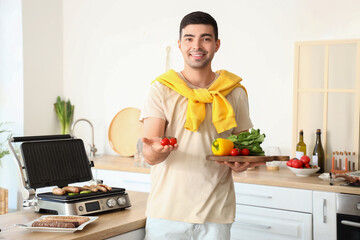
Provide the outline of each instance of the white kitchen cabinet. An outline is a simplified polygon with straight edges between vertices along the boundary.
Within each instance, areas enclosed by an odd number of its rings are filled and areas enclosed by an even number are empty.
[[[142,228],[129,232],[116,236],[109,238],[106,239],[109,240],[143,240],[145,236],[145,228]]]
[[[324,239],[329,240],[336,240],[337,233],[336,230],[336,194],[332,192],[327,192],[313,191],[313,220],[314,224],[313,231],[313,240],[320,240]]]
[[[103,183],[110,186],[115,187],[125,188],[127,190],[131,191],[146,192],[150,192],[150,174],[142,173],[129,172],[109,170],[99,169],[93,169],[93,174],[94,178],[103,180]]]
[[[292,211],[288,211],[268,208],[251,206],[238,204],[236,212],[236,218],[232,228],[231,235],[231,240],[275,240],[312,239],[312,217],[311,213],[304,213]]]
[[[308,240],[312,239],[312,213],[313,209],[312,190],[307,190],[279,187],[242,183],[235,183],[236,201],[236,218],[231,230],[231,240],[243,239],[276,240],[288,239],[286,240],[297,239]]]

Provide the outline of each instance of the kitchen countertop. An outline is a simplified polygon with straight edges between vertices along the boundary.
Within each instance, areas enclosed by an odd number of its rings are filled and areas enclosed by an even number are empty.
[[[79,240],[83,239],[90,240],[94,240],[103,239],[115,236],[141,228],[145,227],[145,223],[146,219],[145,215],[146,203],[148,194],[140,192],[127,191],[132,207],[124,210],[118,210],[90,215],[100,217],[95,221],[86,226],[83,230],[80,230],[73,233],[31,232],[25,229],[18,227],[13,228],[0,233],[0,239],[24,239],[31,240],[54,239]],[[32,207],[31,209],[29,209],[3,215],[0,215],[0,229],[11,226],[16,223],[27,223],[40,217],[46,214],[36,213]]]
[[[298,177],[283,165],[278,171],[268,171],[265,166],[260,166],[254,170],[238,173],[234,172],[233,177],[235,182],[244,183],[274,186],[302,189],[322,191],[355,194],[360,194],[360,188],[356,187],[339,186],[345,182],[342,181],[334,181],[334,185],[330,186],[328,181],[323,180],[318,177],[321,174],[316,174],[309,177]],[[96,157],[91,160],[94,161],[95,169],[100,169],[122,171],[141,173],[150,173],[150,168],[135,166],[134,162],[134,158],[129,158],[112,155],[106,155],[104,156]]]

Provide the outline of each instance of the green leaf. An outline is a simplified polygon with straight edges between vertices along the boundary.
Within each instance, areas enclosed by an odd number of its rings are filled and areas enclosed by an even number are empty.
[[[250,132],[242,132],[237,135],[230,135],[227,139],[231,140],[236,148],[241,149],[245,148],[249,149],[250,153],[250,155],[254,155],[263,156],[264,152],[260,145],[264,140],[266,136],[265,135],[260,133],[260,129],[256,129],[252,128]]]

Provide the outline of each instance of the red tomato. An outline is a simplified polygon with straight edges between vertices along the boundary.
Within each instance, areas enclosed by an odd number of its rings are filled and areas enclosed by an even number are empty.
[[[305,168],[311,168],[311,167],[309,163],[306,163],[305,166]]]
[[[290,159],[287,163],[286,162],[287,166],[292,167],[292,164],[294,160],[299,160],[297,158],[294,158]]]
[[[169,144],[173,146],[177,143],[177,139],[173,137],[172,136],[169,140]]]
[[[238,149],[236,148],[234,148],[232,149],[230,154],[232,155],[230,156],[238,156],[240,154]]]
[[[309,164],[310,162],[310,158],[308,156],[304,155],[299,159],[304,163],[302,164]]]
[[[295,160],[293,160],[292,163],[292,167],[297,168],[302,168],[303,164],[303,162],[297,159]]]
[[[245,148],[241,149],[240,155],[244,156],[248,156],[250,152],[249,149]]]
[[[160,142],[162,146],[170,145],[169,144],[169,139],[166,137],[165,137],[160,141],[162,142]]]

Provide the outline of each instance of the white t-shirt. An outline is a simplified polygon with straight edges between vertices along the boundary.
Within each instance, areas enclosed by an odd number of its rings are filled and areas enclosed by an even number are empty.
[[[172,152],[165,161],[151,167],[151,189],[148,200],[146,214],[149,217],[195,223],[213,222],[218,223],[233,223],[235,216],[235,195],[231,168],[206,159],[206,155],[212,155],[211,146],[213,140],[219,137],[226,138],[232,133],[238,132],[252,128],[252,123],[250,119],[247,95],[242,88],[236,88],[230,93],[226,97],[233,107],[237,124],[236,128],[218,134],[212,122],[212,103],[206,103],[206,116],[196,133],[184,128],[186,117],[188,99],[159,82],[154,82],[151,86],[150,91],[139,119],[152,118],[160,118],[166,120],[165,136],[177,137],[178,143],[178,149]],[[198,88],[188,82],[184,79],[190,88]],[[181,74],[178,75],[183,78]]]

